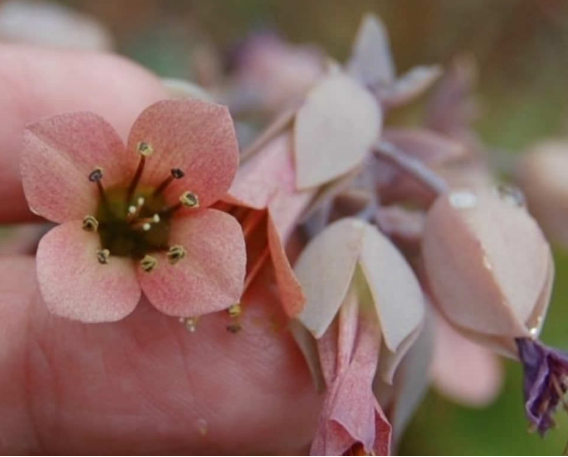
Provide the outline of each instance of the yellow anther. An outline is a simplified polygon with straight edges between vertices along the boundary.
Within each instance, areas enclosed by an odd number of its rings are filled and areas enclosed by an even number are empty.
[[[109,263],[110,251],[107,249],[102,249],[97,251],[96,255],[98,260],[100,264],[107,264]]]
[[[242,314],[242,308],[240,303],[237,303],[230,306],[227,311],[231,319],[236,320],[232,322],[225,328],[230,332],[233,333],[238,333],[242,328],[241,324],[239,321]]]
[[[186,256],[186,251],[184,247],[180,245],[171,246],[167,254],[167,257],[170,264],[174,265]]]
[[[197,195],[191,192],[187,191],[182,194],[179,199],[182,204],[187,207],[191,208],[195,208],[199,207],[199,199]]]
[[[140,262],[142,269],[146,272],[151,272],[157,265],[157,260],[156,258],[149,255],[145,255],[145,256]]]
[[[137,149],[139,153],[145,157],[151,156],[154,151],[153,147],[151,144],[144,142],[139,142],[137,146]]]
[[[99,224],[99,223],[96,218],[90,215],[88,215],[83,219],[82,226],[83,230],[84,230],[92,232],[96,232],[98,228]]]
[[[236,318],[240,316],[242,312],[242,309],[240,303],[238,303],[231,305],[227,310],[231,318]]]

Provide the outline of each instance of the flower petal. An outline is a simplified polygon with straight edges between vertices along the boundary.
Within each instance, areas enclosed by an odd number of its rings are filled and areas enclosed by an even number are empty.
[[[362,162],[374,141],[379,137],[382,123],[382,113],[374,97],[353,79],[344,74],[336,73],[322,80],[308,95],[304,105],[300,108],[296,117],[294,135],[297,178],[296,176],[296,186],[301,189],[312,187],[323,184],[348,172]]]
[[[43,299],[51,312],[60,316],[88,323],[118,321],[133,311],[140,299],[140,289],[131,259],[110,256],[108,264],[100,264],[97,259],[97,252],[100,248],[100,240],[96,233],[83,231],[80,221],[69,221],[53,229],[40,240],[37,253],[37,271],[39,285]]]
[[[386,107],[391,108],[406,104],[419,96],[429,88],[439,77],[442,73],[441,67],[435,65],[430,66],[418,66],[411,69],[385,90],[378,93],[380,100]]]
[[[364,226],[360,221],[353,219],[343,219],[332,224],[324,231],[311,241],[299,257],[295,266],[295,273],[303,288],[306,298],[306,305],[297,318],[313,333],[316,338],[320,338],[330,325],[347,293],[352,280],[363,241],[364,231]]]
[[[284,310],[289,317],[294,317],[301,312],[305,304],[306,299],[301,286],[293,271],[283,246],[281,238],[270,215],[268,221],[268,241],[277,284],[281,301]]]
[[[404,258],[391,242],[375,228],[366,224],[361,253],[360,264],[372,294],[378,315],[385,344],[391,352],[395,352],[406,338],[418,328],[424,316],[424,299],[419,283],[411,268]]]
[[[389,411],[388,417],[392,425],[394,446],[400,441],[407,425],[426,392],[430,382],[430,365],[432,360],[434,331],[431,313],[428,311],[419,335],[410,349],[406,354],[394,378],[394,388],[392,404],[381,404],[385,410]],[[375,390],[375,394],[381,393]]]
[[[550,249],[540,229],[524,208],[488,189],[479,189],[474,191],[455,191],[439,198],[430,210],[426,220],[422,248],[428,281],[438,306],[452,324],[471,331],[501,336],[529,336],[529,329],[535,325],[533,314],[536,308],[541,316],[543,311],[541,299],[544,290],[550,290]]]
[[[441,316],[437,316],[435,320],[436,325],[434,358],[432,365],[432,374],[434,386],[444,395],[466,406],[482,407],[490,404],[500,392],[503,381],[503,368],[498,358],[492,351],[473,342],[461,335],[448,324]]]
[[[478,77],[477,64],[472,54],[462,54],[453,59],[430,98],[426,107],[425,124],[428,128],[447,135],[456,136],[461,136],[469,129],[472,122],[479,114],[480,109],[472,96]]]
[[[88,176],[97,167],[102,167],[105,187],[116,183],[136,167],[136,159],[124,153],[124,144],[111,125],[98,115],[87,112],[59,114],[28,126],[25,132],[21,160],[21,170],[25,194],[32,211],[52,221],[59,222],[74,219],[81,219],[87,214],[94,212],[98,198],[97,186],[88,180]]]
[[[144,110],[133,125],[128,141],[128,148],[133,154],[139,142],[144,142],[152,145],[155,153],[147,159],[142,181],[150,185],[156,185],[169,176],[172,168],[179,168],[185,173],[184,177],[171,183],[166,192],[174,200],[185,191],[191,191],[199,197],[200,205],[206,208],[224,195],[233,180],[238,166],[238,145],[232,120],[226,107],[201,101],[196,99],[161,100]]]
[[[311,333],[297,320],[292,320],[288,327],[295,341],[303,355],[310,371],[311,376],[317,391],[320,393],[325,390],[325,382],[319,357],[317,344],[315,339]]]
[[[376,16],[372,14],[366,14],[358,31],[352,50],[352,55],[347,65],[347,69],[348,73],[359,80],[363,85],[391,84],[395,78],[395,72],[394,63],[392,59],[388,34],[386,28],[380,19]]]
[[[158,261],[156,268],[148,273],[139,268],[138,275],[143,290],[150,302],[158,309],[168,315],[191,317],[222,310],[240,301],[243,290],[246,262],[245,243],[241,227],[235,218],[218,210],[208,209],[180,218],[173,221],[170,236],[171,245],[182,245],[187,251],[186,256],[175,264],[170,264],[165,253],[154,254]]]
[[[284,133],[272,139],[263,148],[261,153],[254,156],[241,165],[229,191],[229,196],[247,206],[257,209],[266,208],[273,196],[282,188],[291,192],[294,190],[294,168],[292,162],[292,139],[290,133]]]

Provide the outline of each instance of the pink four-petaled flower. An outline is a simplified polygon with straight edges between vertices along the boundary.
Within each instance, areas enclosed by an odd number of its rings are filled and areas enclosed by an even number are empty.
[[[43,237],[37,251],[37,269],[39,286],[44,300],[51,311],[58,315],[86,322],[117,321],[133,311],[140,299],[142,290],[154,307],[167,314],[177,316],[195,316],[224,309],[237,302],[242,292],[246,261],[244,238],[239,224],[231,215],[208,207],[224,195],[233,181],[238,165],[238,147],[231,118],[225,107],[194,100],[169,100],[156,103],[143,111],[132,127],[126,146],[112,127],[96,114],[85,112],[58,115],[29,125],[25,133],[21,167],[24,188],[30,207],[35,213],[60,224]]]

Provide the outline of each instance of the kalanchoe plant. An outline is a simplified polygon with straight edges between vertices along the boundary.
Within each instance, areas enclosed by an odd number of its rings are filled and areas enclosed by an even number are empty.
[[[29,125],[25,133],[21,167],[24,188],[31,210],[47,219],[60,224],[42,238],[37,251],[37,270],[39,286],[44,300],[50,310],[61,316],[86,322],[116,321],[128,315],[139,302],[142,290],[150,302],[162,312],[175,316],[195,316],[225,309],[239,301],[243,288],[246,259],[244,240],[240,226],[234,217],[209,207],[225,194],[234,178],[238,163],[238,149],[232,121],[225,107],[194,100],[170,100],[156,103],[143,111],[132,127],[126,146],[108,123],[94,113],[74,113],[58,115]]]

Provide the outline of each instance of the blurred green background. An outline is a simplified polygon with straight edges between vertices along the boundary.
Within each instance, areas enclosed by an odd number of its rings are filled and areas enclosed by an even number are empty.
[[[464,51],[472,52],[480,66],[478,96],[484,114],[475,127],[487,143],[511,151],[521,151],[535,141],[551,135],[564,135],[568,126],[568,92],[565,85],[568,72],[568,2],[563,0],[360,0],[349,2],[342,0],[196,0],[192,1],[128,0],[68,0],[59,2],[90,14],[108,27],[116,40],[117,50],[164,76],[191,78],[197,76],[192,60],[197,44],[205,43],[223,52],[255,30],[274,29],[293,42],[318,44],[329,54],[342,62],[348,55],[353,37],[364,13],[370,11],[379,15],[388,26],[395,60],[400,72],[420,63],[448,63],[453,56]],[[520,366],[507,361],[507,375],[502,394],[492,406],[478,411],[458,406],[430,391],[404,436],[399,452],[405,454],[560,454],[568,437],[568,420],[561,411],[557,416],[560,427],[543,440],[527,433],[522,401]],[[544,342],[568,349],[568,254],[556,251],[557,275],[554,297],[543,335]]]

